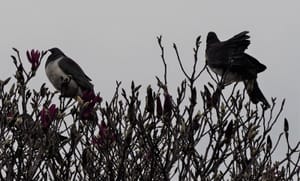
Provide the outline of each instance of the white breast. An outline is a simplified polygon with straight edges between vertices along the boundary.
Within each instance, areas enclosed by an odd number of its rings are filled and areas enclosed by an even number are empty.
[[[69,88],[76,88],[77,90],[78,86],[77,83],[72,79],[71,75],[68,75],[63,72],[59,66],[58,63],[64,57],[61,57],[56,60],[48,63],[48,64],[46,67],[46,74],[50,81],[57,90],[60,90],[63,82],[65,80],[71,78],[70,82],[69,83]]]

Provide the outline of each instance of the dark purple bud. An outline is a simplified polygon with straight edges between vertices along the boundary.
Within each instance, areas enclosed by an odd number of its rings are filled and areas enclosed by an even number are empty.
[[[44,106],[40,113],[41,121],[42,126],[44,127],[48,127],[49,123],[48,122],[47,110]]]
[[[162,112],[162,105],[159,95],[158,95],[156,99],[156,103],[157,107],[156,106],[157,117],[160,118],[162,114],[163,110]]]
[[[82,100],[85,102],[90,102],[90,101],[95,103],[99,103],[103,100],[102,99],[99,95],[96,96],[94,92],[95,91],[84,91],[82,96]]]
[[[197,45],[198,47],[201,42],[200,38],[201,40],[201,36],[198,36],[196,39],[196,47]]]
[[[218,87],[214,93],[213,92],[212,100],[212,104],[214,107],[218,107],[217,106],[220,100],[221,93],[221,89],[218,89]]]
[[[287,119],[285,117],[284,122],[284,131],[287,132],[289,131],[289,124]]]
[[[267,142],[266,149],[267,153],[270,153],[272,146],[272,141],[269,135],[267,137]]]
[[[205,103],[207,109],[208,107],[209,109],[212,108],[213,102],[211,94],[209,90],[205,84],[204,86],[204,92],[201,92],[202,98]]]
[[[55,104],[52,104],[49,108],[45,107],[44,106],[41,112],[40,111],[41,121],[42,127],[47,129],[47,127],[48,129],[53,120],[54,121],[57,115],[58,111],[58,109]]]
[[[99,127],[99,135],[103,137],[106,137],[108,134],[108,128],[105,122],[103,121],[102,121]]]
[[[151,114],[155,113],[154,112],[154,101],[153,97],[152,88],[149,86],[147,89],[146,105],[146,110]]]
[[[172,96],[167,93],[164,94],[165,98],[163,110],[163,114],[167,116],[168,117],[170,117],[172,113],[173,106],[172,101]]]
[[[230,121],[225,131],[225,142],[229,143],[231,139],[231,137],[232,137],[234,132],[233,125],[233,121]]]
[[[49,115],[51,120],[55,120],[54,119],[56,116],[58,112],[58,107],[57,109],[55,104],[52,104],[49,109]]]
[[[96,96],[93,91],[87,91],[83,92],[82,100],[84,101],[84,106],[82,107],[80,115],[81,119],[88,120],[96,120],[97,118],[96,112],[95,112],[94,108],[96,104],[96,103],[100,103],[102,100],[102,98],[98,95]]]
[[[84,91],[82,96],[82,100],[85,102],[91,101],[95,96],[94,92],[92,91]]]
[[[49,89],[45,87],[45,83],[43,83],[40,89],[40,94],[42,97],[46,96],[48,90]]]
[[[31,69],[32,71],[36,71],[40,64],[40,55],[41,55],[39,51],[37,50],[32,49],[29,53],[29,51],[26,52],[27,58],[31,64]]]
[[[289,124],[287,119],[285,117],[284,122],[284,130],[286,138],[287,139],[289,139]]]
[[[195,87],[193,87],[191,93],[191,98],[190,99],[191,105],[196,105],[197,101],[197,92]]]
[[[96,145],[94,146],[102,147],[106,144],[110,144],[114,142],[116,138],[115,139],[115,134],[112,132],[111,131],[104,121],[103,120],[99,126],[99,132],[97,136],[92,138],[92,144]]]

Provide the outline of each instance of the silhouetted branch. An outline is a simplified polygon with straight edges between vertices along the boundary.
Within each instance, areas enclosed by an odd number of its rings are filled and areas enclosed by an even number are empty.
[[[161,35],[157,37],[157,39],[159,46],[161,50],[161,57],[164,67],[164,84],[167,85],[167,66],[164,55],[164,48],[162,44],[162,35]]]
[[[185,76],[188,80],[191,79],[189,75],[187,73],[184,68],[180,57],[179,54],[177,47],[177,46],[174,42],[173,47],[174,48],[177,58],[177,59],[179,63],[181,70],[184,74]]]

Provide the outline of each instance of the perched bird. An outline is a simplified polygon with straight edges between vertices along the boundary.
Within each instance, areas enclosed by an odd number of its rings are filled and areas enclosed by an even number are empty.
[[[50,81],[56,89],[60,91],[62,97],[71,97],[82,96],[84,91],[94,91],[93,86],[90,78],[86,75],[78,64],[70,58],[63,53],[60,49],[56,48],[52,48],[48,50],[51,54],[48,58],[45,65],[46,74]]]
[[[250,43],[248,31],[244,31],[240,33],[225,41],[220,41],[217,36],[215,32],[209,32],[207,36],[206,45],[206,62],[213,72],[217,74],[222,77],[221,80],[222,85],[226,86],[234,82],[243,81],[245,85],[246,89],[251,101],[256,104],[261,101],[267,108],[270,106],[259,87],[257,81],[257,74],[264,71],[266,68],[266,66],[262,64],[256,59],[245,52]]]

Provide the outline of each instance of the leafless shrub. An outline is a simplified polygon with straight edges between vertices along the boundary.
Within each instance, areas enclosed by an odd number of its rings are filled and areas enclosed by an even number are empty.
[[[266,110],[259,106],[251,104],[245,97],[245,91],[233,86],[229,96],[224,95],[218,87],[218,79],[204,66],[201,71],[197,71],[200,36],[196,40],[192,73],[187,72],[183,67],[177,46],[173,45],[181,69],[186,78],[178,87],[176,95],[171,95],[168,90],[167,77],[167,65],[164,55],[164,48],[162,44],[162,37],[158,37],[158,42],[162,53],[161,57],[164,64],[164,76],[162,81],[157,77],[158,84],[155,90],[148,85],[146,92],[146,101],[140,98],[141,86],[132,82],[129,93],[121,88],[121,82],[116,82],[116,89],[113,98],[109,101],[102,101],[99,95],[88,96],[77,101],[70,99],[59,99],[59,105],[54,104],[57,93],[50,92],[44,83],[39,90],[30,89],[27,84],[34,76],[46,52],[35,51],[27,52],[27,58],[32,65],[29,71],[24,69],[23,62],[17,49],[14,49],[16,56],[11,56],[16,67],[15,80],[8,88],[10,78],[0,82],[1,111],[0,116],[0,180],[173,180],[299,180],[299,146],[300,142],[293,146],[289,141],[289,127],[288,120],[284,118],[284,127],[277,137],[271,137],[270,133],[276,123],[283,120],[279,118],[284,106],[284,101],[280,102],[278,110],[276,98],[272,99],[272,107]],[[196,85],[195,81],[204,73],[210,74],[213,82],[206,85]],[[287,152],[283,159],[279,160],[274,157],[274,153],[280,146],[286,146]],[[98,118],[91,116],[96,111]]]

